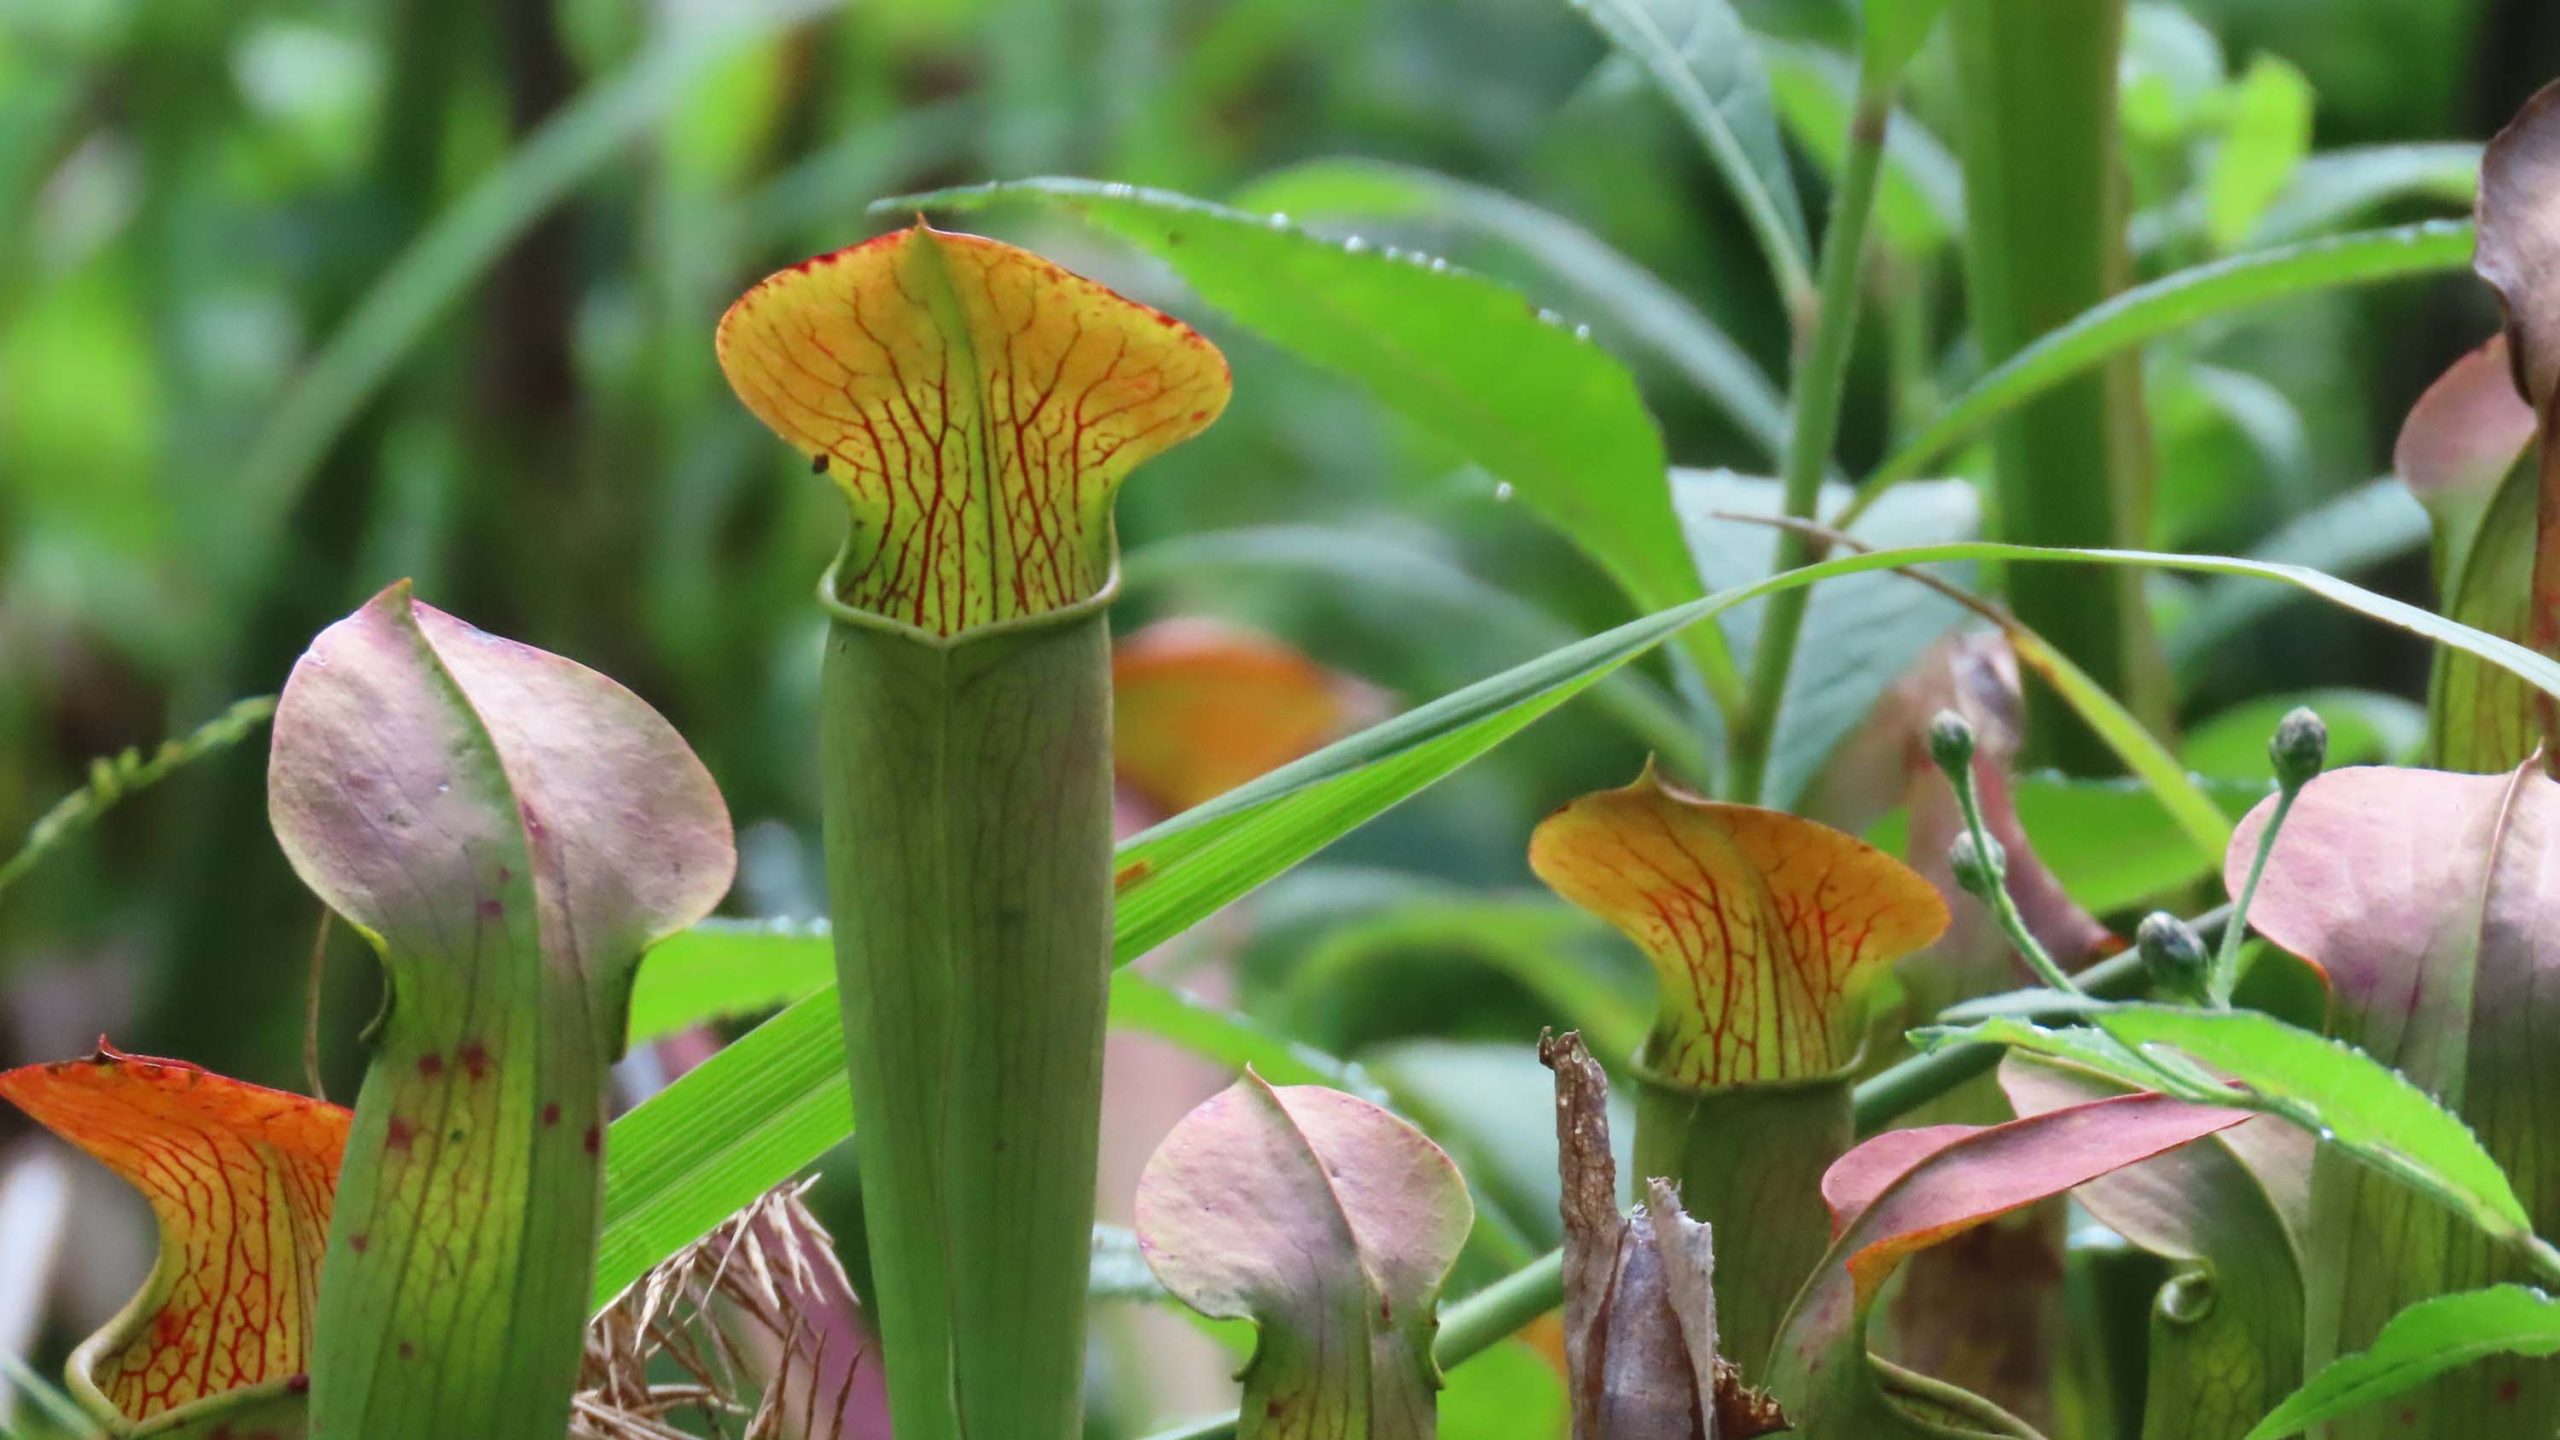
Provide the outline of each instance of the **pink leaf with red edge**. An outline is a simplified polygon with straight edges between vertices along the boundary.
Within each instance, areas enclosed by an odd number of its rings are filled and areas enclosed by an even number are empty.
[[[1834,1217],[1834,1246],[1794,1304],[1775,1352],[1769,1386],[1801,1430],[1813,1436],[1927,1433],[1893,1393],[1925,1385],[1880,1368],[1866,1352],[1867,1322],[1879,1288],[1903,1259],[1917,1251],[2113,1171],[2247,1121],[2248,1114],[2145,1094],[2104,1100],[1988,1127],[1952,1126],[1886,1133],[1843,1156],[1825,1177],[1824,1192]],[[1936,1414],[1971,1411],[1956,1434],[2018,1434],[2024,1429],[1986,1404],[1941,1392],[1931,1397]]]

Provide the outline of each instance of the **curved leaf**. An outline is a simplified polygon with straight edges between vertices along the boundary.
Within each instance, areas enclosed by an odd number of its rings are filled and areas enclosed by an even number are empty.
[[[2490,142],[2482,155],[2475,270],[2496,292],[2505,312],[2517,384],[2537,412],[2545,410],[2560,387],[2560,212],[2560,84],[2544,86]]]
[[[90,1058],[0,1072],[0,1095],[119,1175],[143,1195],[160,1227],[160,1254],[142,1289],[111,1323],[73,1352],[68,1374],[75,1396],[119,1435],[166,1435],[227,1422],[301,1435],[323,1251],[350,1115],[338,1106],[217,1076],[186,1063],[124,1054],[102,1045]]]
[[[1439,1292],[1473,1221],[1472,1207],[1454,1165],[1421,1132],[1368,1102],[1318,1087],[1274,1088],[1250,1075],[1188,1115],[1165,1139],[1138,1182],[1135,1215],[1141,1246],[1157,1276],[1176,1297],[1213,1318],[1250,1318],[1259,1333],[1254,1358],[1244,1373],[1243,1436],[1279,1440],[1355,1434],[1382,1440],[1426,1440],[1436,1432],[1434,1393],[1440,1381],[1430,1353]]]
[[[1779,293],[1791,303],[1812,294],[1811,244],[1778,131],[1767,77],[1752,39],[1727,0],[1694,0],[1682,8],[1690,21],[1690,31],[1676,43],[1643,0],[1571,0],[1604,36],[1643,69],[1700,142],[1744,213],[1771,268]],[[1897,8],[1907,9],[1926,0],[1892,0]]]
[[[1651,352],[1727,413],[1773,459],[1783,453],[1788,431],[1784,397],[1752,358],[1682,293],[1599,237],[1565,217],[1503,192],[1428,170],[1367,158],[1349,157],[1311,161],[1261,177],[1231,199],[1240,209],[1277,214],[1445,222],[1515,249],[1571,294],[1594,318]]]
[[[389,994],[355,1119],[324,1271],[313,1372],[313,1428],[383,1440],[471,1433],[495,1440],[554,1440],[566,1420],[595,1245],[606,1068],[620,1050],[633,969],[649,943],[702,917],[727,889],[734,863],[728,815],[707,773],[668,724],[628,691],[581,665],[486,634],[415,601],[401,583],[319,636],[295,668],[278,707],[269,783],[270,821],[298,875],[381,953]]]

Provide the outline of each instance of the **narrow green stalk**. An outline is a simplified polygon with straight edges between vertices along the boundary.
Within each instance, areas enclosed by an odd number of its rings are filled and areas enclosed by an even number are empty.
[[[2244,885],[2232,902],[2233,923],[2228,925],[2216,950],[2208,981],[2208,997],[2218,1006],[2227,1008],[2237,983],[2240,950],[2246,931],[2245,919],[2270,858],[2278,836],[2300,791],[2297,786],[2280,789],[2276,806],[2260,835]]]
[[[2027,925],[2005,883],[2005,863],[1997,840],[1990,836],[1983,817],[1977,782],[1969,765],[1950,775],[1965,825],[1965,851],[1960,852],[1957,868],[1959,881],[1991,910],[2004,936],[2045,986],[2065,995],[2081,996],[2084,992],[2051,956]],[[1975,874],[1967,880],[1968,859]]]
[[[1995,366],[2121,291],[2127,274],[2116,110],[2124,0],[1955,0],[1948,15],[1962,106],[1961,147],[1966,183],[1968,308],[1984,366]],[[1993,490],[2000,539],[2038,546],[2119,546],[2140,543],[2147,497],[2138,369],[2129,355],[2025,403],[1990,425]],[[2005,577],[2009,609],[2130,707],[2155,732],[2168,728],[2165,679],[2136,582],[2020,569]],[[2120,763],[2095,733],[2047,689],[2031,686],[2026,734],[2030,761],[2084,774],[2115,773]]]
[[[1817,299],[1809,340],[1801,352],[1793,386],[1793,418],[1783,474],[1785,514],[1796,519],[1814,519],[1836,439],[1857,325],[1865,238],[1874,207],[1891,113],[1890,87],[1863,81],[1823,243]],[[1726,794],[1747,803],[1759,799],[1781,702],[1810,597],[1802,588],[1772,596],[1752,657],[1748,696],[1735,716]],[[1790,528],[1781,533],[1776,570],[1793,570],[1818,558],[1811,536]]]

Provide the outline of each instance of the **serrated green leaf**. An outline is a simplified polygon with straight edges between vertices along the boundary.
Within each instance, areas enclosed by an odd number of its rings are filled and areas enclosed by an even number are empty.
[[[2245,1440],[2283,1440],[2324,1421],[2366,1409],[2458,1367],[2498,1354],[2546,1357],[2560,1353],[2560,1302],[2523,1286],[2508,1285],[2421,1300],[2389,1320],[2368,1348],[2333,1361],[2271,1411],[2248,1435]]]
[[[2052,1030],[2005,1017],[1962,1029],[1923,1031],[1929,1049],[1960,1043],[1997,1043],[2094,1069],[2132,1087],[2156,1090],[2192,1101],[2242,1107],[2283,1116],[2365,1163],[2427,1193],[2499,1240],[2517,1244],[2532,1240],[2532,1227],[2511,1184],[2467,1125],[2403,1077],[2355,1048],[2250,1011],[2211,1012],[2152,1005],[2124,1005],[2098,1011],[2089,1026]]]

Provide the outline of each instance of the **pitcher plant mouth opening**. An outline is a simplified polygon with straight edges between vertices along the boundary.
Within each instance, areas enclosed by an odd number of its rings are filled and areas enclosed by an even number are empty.
[[[1637,1064],[1648,1078],[1678,1090],[1815,1081],[1845,1073],[1858,1062],[1872,994],[1896,961],[1930,943],[1947,927],[1948,911],[1932,885],[1903,863],[1847,834],[1784,812],[1704,799],[1669,782],[1651,762],[1632,785],[1579,797],[1550,815],[1531,837],[1530,866],[1557,894],[1613,924],[1645,953],[1660,983],[1660,1010]]]
[[[981,237],[916,225],[789,266],[751,287],[722,317],[715,342],[721,367],[743,404],[840,489],[849,526],[824,588],[831,605],[942,638],[1107,598],[1116,577],[1112,500],[1131,469],[1203,430],[1223,412],[1231,385],[1226,361],[1211,343],[1183,323],[1019,248]]]

